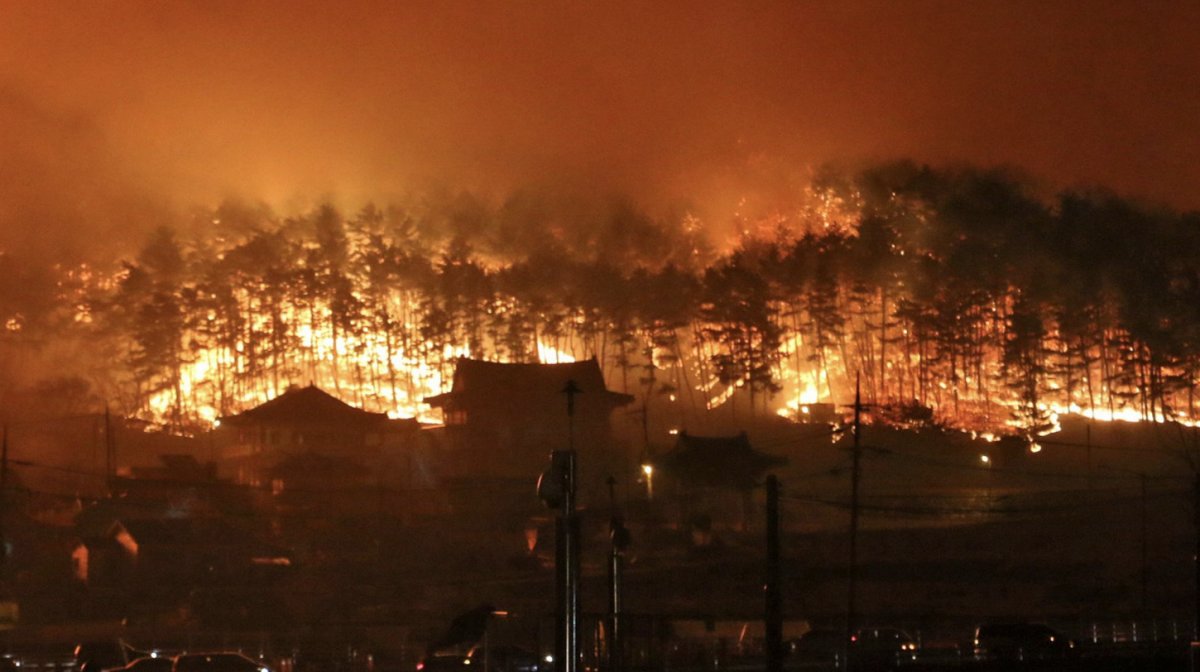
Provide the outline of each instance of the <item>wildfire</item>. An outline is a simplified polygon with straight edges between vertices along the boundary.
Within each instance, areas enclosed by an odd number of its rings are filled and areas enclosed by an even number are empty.
[[[385,335],[373,330],[351,335],[336,332],[329,320],[312,320],[310,312],[286,308],[277,316],[287,323],[295,323],[295,351],[287,355],[293,360],[294,375],[265,379],[256,385],[236,385],[231,382],[246,370],[246,354],[255,348],[249,337],[239,340],[231,347],[197,348],[191,360],[180,367],[177,388],[162,389],[149,397],[147,404],[151,420],[165,424],[179,406],[205,424],[214,425],[220,416],[265,402],[285,391],[290,384],[312,383],[330,390],[350,402],[365,408],[381,409],[393,418],[414,418],[427,423],[441,423],[440,410],[432,409],[423,399],[446,391],[453,371],[432,362],[451,362],[460,357],[472,357],[469,347],[440,346],[427,340],[407,345],[390,343]],[[538,340],[535,348],[542,363],[565,363],[577,361],[573,355]],[[250,334],[266,328],[269,317],[257,314],[249,326]],[[317,304],[311,311],[321,312],[323,307]]]
[[[260,404],[282,393],[289,385],[314,383],[361,407],[383,411],[393,418],[417,418],[423,422],[440,423],[440,413],[422,400],[447,390],[452,372],[448,364],[458,357],[479,356],[466,347],[443,345],[430,341],[396,342],[375,329],[352,333],[336,330],[331,320],[313,315],[329,315],[330,307],[317,303],[303,310],[286,306],[275,316],[253,312],[242,336],[229,347],[196,347],[180,366],[177,385],[164,387],[151,394],[146,403],[147,419],[165,425],[181,409],[190,417],[210,426],[223,415]],[[816,368],[803,336],[793,334],[780,345],[778,376],[781,388],[773,401],[777,415],[801,422],[809,418],[813,404],[838,402],[846,396],[825,369]],[[269,329],[272,318],[294,325],[291,351],[271,354],[282,359],[287,375],[259,377],[254,384],[246,384],[251,354],[262,345],[254,340]],[[1153,419],[1129,405],[1111,408],[1070,403],[1043,403],[1037,407],[1046,420],[1034,433],[1041,436],[1059,430],[1059,415],[1076,414],[1097,421],[1137,421]],[[705,394],[706,407],[713,410],[729,402],[746,384],[741,380],[723,384],[712,377],[696,387]],[[577,361],[576,355],[538,339],[532,348],[540,362],[551,364]],[[652,347],[653,366],[670,376],[673,368],[693,365],[688,361],[672,362]],[[1019,433],[1030,429],[1018,419],[1007,418],[1001,423]],[[999,440],[997,434],[982,425],[975,434],[988,441]],[[83,305],[74,319],[84,323],[92,319],[91,309]],[[938,381],[934,388],[943,395],[953,388],[945,381]],[[826,353],[826,367],[839,361],[838,354]],[[6,327],[10,331],[20,330],[20,323],[10,320]],[[418,332],[418,324],[405,324],[406,331]],[[405,306],[408,314],[416,314],[417,305]],[[198,343],[196,333],[185,338]],[[1186,424],[1196,424],[1190,418],[1180,418]],[[1007,407],[1014,410],[1017,404],[1009,400]],[[889,374],[898,368],[889,362]]]
[[[538,340],[537,345],[538,360],[542,363],[548,364],[571,363],[577,361],[575,357],[567,353],[552,347]]]
[[[819,386],[824,386],[828,389],[829,381],[825,371],[801,371],[798,366],[785,368],[781,377],[782,386],[781,395],[785,401],[776,413],[782,417],[804,421],[811,411],[810,406],[820,401]],[[780,350],[781,361],[797,362],[804,348],[804,338],[798,334],[784,340]]]
[[[1032,436],[1058,431],[1060,417],[1073,414],[1099,421],[1179,421],[1193,426],[1198,361],[1155,352],[1115,316],[1068,315],[1062,305],[1045,308],[1017,287],[944,288],[938,282],[940,244],[957,245],[965,238],[918,236],[936,214],[927,203],[893,192],[876,227],[895,210],[902,226],[876,233],[874,245],[855,250],[865,195],[813,189],[805,212],[743,221],[744,247],[691,268],[617,267],[566,258],[517,263],[415,242],[373,220],[352,225],[323,210],[318,220],[268,222],[244,239],[214,241],[169,253],[171,240],[155,240],[157,254],[108,274],[87,266],[58,269],[63,321],[87,337],[110,339],[95,349],[111,357],[104,393],[124,401],[128,415],[187,431],[272,399],[294,385],[315,384],[353,405],[395,417],[442,420],[424,399],[447,391],[457,357],[554,364],[595,356],[611,387],[655,401],[669,397],[681,416],[735,404],[800,422],[826,417],[852,399],[859,379],[863,397],[884,421],[952,426],[993,438],[1004,432]],[[10,340],[35,337],[44,320],[13,311],[0,317]],[[682,223],[684,242],[697,252],[701,222],[689,214]],[[880,256],[878,269],[862,268],[864,255]],[[1114,310],[1097,299],[1092,311]]]
[[[150,396],[147,404],[153,420],[164,424],[179,407],[206,424],[212,424],[222,415],[262,403],[282,393],[289,385],[311,383],[328,389],[349,402],[365,408],[382,409],[392,418],[416,418],[423,422],[441,422],[440,414],[422,400],[443,391],[451,372],[430,362],[450,362],[457,358],[472,356],[468,347],[437,346],[427,342],[405,345],[388,343],[388,337],[374,330],[348,335],[337,331],[329,320],[312,318],[314,314],[328,313],[328,308],[319,304],[303,312],[288,306],[276,318],[294,324],[294,350],[276,355],[285,360],[292,375],[264,378],[252,386],[234,382],[247,372],[247,354],[255,350],[254,335],[268,328],[270,317],[258,313],[248,326],[247,335],[228,347],[197,348],[190,361],[180,365],[177,389],[165,388]],[[566,362],[570,356],[546,347],[545,354]]]

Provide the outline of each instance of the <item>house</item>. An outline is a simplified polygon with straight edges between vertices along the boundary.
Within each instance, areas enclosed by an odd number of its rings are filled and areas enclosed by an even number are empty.
[[[596,359],[557,364],[501,363],[462,358],[456,362],[451,391],[425,399],[430,405],[443,411],[448,458],[440,467],[446,478],[473,479],[519,479],[531,485],[545,466],[550,451],[575,448],[580,456],[581,479],[590,472],[603,478],[617,469],[633,469],[628,454],[613,438],[610,420],[613,411],[632,402],[633,396],[608,390]],[[578,392],[571,398],[564,392],[571,381]]]
[[[74,581],[85,590],[87,610],[92,616],[126,616],[134,612],[155,613],[178,606],[193,609],[197,595],[218,591],[232,602],[251,600],[289,576],[292,563],[291,553],[266,541],[255,527],[254,521],[225,517],[176,518],[154,517],[113,518],[107,509],[101,508],[81,515],[76,527],[78,539],[71,553]]]
[[[259,490],[217,478],[211,465],[202,465],[189,455],[162,455],[160,467],[134,468],[132,476],[110,479],[111,496],[92,503],[77,513],[73,524],[82,548],[75,548],[76,577],[90,586],[130,592],[130,585],[147,586],[191,585],[199,578],[211,576],[218,567],[235,565],[257,552],[247,549],[256,548],[271,536],[261,514],[267,495]]]
[[[309,548],[328,542],[323,531],[343,516],[356,517],[360,524],[382,525],[385,521],[401,521],[406,525],[447,510],[427,457],[429,438],[415,419],[391,419],[384,413],[369,412],[347,404],[315,386],[294,387],[260,406],[221,419],[212,439],[220,471],[238,483],[249,485],[269,494],[275,515],[273,527],[298,547]]]
[[[358,454],[367,449],[377,449],[383,445],[385,435],[398,430],[385,413],[369,412],[349,405],[313,385],[303,387],[291,387],[281,395],[262,404],[238,414],[219,418],[219,427],[228,437],[223,448],[224,458],[273,452],[293,454],[310,451],[347,454]],[[415,430],[415,420],[399,421]]]
[[[377,483],[380,469],[386,472],[393,487],[406,488],[429,487],[423,480],[426,472],[414,460],[415,441],[420,425],[415,419],[390,419],[387,414],[367,411],[351,406],[313,385],[305,387],[292,387],[278,397],[238,414],[221,418],[214,437],[223,472],[230,474],[237,482],[268,487],[277,494],[287,488],[286,479],[281,479],[279,465],[289,459],[308,454],[318,455],[357,465],[364,475],[363,482]]]

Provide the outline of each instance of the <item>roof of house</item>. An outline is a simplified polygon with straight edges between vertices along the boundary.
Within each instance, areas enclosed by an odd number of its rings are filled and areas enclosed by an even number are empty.
[[[238,414],[221,418],[222,424],[236,425],[285,424],[332,425],[366,429],[380,427],[388,422],[387,414],[370,412],[351,406],[313,385],[301,388],[295,387],[267,402]]]
[[[752,448],[745,432],[731,437],[708,437],[692,436],[683,431],[677,438],[676,444],[671,451],[653,460],[653,465],[665,475],[675,478],[686,485],[746,489],[754,486],[769,468],[786,464],[787,459],[760,452]]]
[[[467,401],[506,397],[527,398],[531,396],[560,395],[565,389],[568,381],[573,381],[581,394],[580,403],[592,403],[598,399],[613,407],[633,402],[633,396],[608,390],[598,361],[594,357],[583,361],[553,364],[525,363],[502,363],[463,358],[457,359],[451,392],[425,398],[427,403],[435,407],[444,407],[449,400]]]

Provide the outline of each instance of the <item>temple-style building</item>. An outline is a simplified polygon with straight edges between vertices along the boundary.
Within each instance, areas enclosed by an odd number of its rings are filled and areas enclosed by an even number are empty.
[[[695,436],[681,432],[673,449],[653,461],[655,477],[667,482],[661,484],[670,488],[668,495],[678,505],[680,516],[684,521],[695,516],[701,516],[721,524],[745,528],[752,513],[752,493],[771,468],[786,465],[786,459],[755,450],[744,432],[734,436],[707,437]]]
[[[552,450],[575,448],[580,456],[581,480],[601,480],[616,469],[630,474],[634,467],[626,450],[614,440],[611,425],[613,411],[633,401],[633,396],[608,390],[597,359],[557,364],[500,363],[461,358],[457,361],[451,391],[426,399],[433,407],[443,409],[447,458],[441,471],[445,477],[472,481],[512,479],[527,483],[530,493]],[[569,407],[568,380],[577,390]]]

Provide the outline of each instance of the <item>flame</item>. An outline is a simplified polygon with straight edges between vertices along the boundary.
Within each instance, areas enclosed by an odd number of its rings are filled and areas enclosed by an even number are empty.
[[[189,415],[209,426],[215,426],[220,416],[261,404],[283,393],[290,385],[315,384],[359,407],[384,410],[391,418],[415,418],[422,422],[436,424],[442,421],[441,412],[423,401],[448,389],[452,371],[433,362],[450,363],[460,357],[472,357],[471,349],[422,341],[408,346],[391,343],[378,331],[367,331],[351,336],[336,332],[328,320],[312,321],[312,314],[329,310],[319,303],[310,310],[300,311],[291,306],[280,311],[280,319],[297,324],[294,332],[297,351],[290,356],[312,361],[301,376],[294,375],[275,381],[266,380],[233,392],[223,389],[222,378],[243,371],[247,354],[253,349],[250,338],[239,339],[232,348],[199,348],[190,362],[180,367],[178,389],[163,389],[149,396],[147,405],[151,421],[166,425],[179,396]],[[577,361],[574,355],[538,340],[535,347],[542,363],[567,363]],[[251,334],[269,329],[269,317],[259,314],[252,319],[248,330]],[[378,372],[395,371],[399,380],[395,386]],[[354,374],[365,371],[376,373],[371,375]],[[341,368],[336,368],[334,362],[344,362]],[[405,325],[415,331],[416,325]]]
[[[209,425],[215,425],[217,417],[263,403],[285,391],[289,385],[311,383],[329,390],[353,405],[382,410],[393,418],[414,418],[427,423],[441,423],[440,411],[431,408],[423,399],[443,392],[449,380],[448,372],[431,364],[430,359],[445,362],[472,355],[468,348],[448,346],[438,348],[424,341],[412,347],[388,345],[387,338],[379,332],[367,331],[351,336],[336,332],[328,320],[318,321],[314,330],[312,315],[329,309],[319,304],[307,312],[290,307],[280,311],[280,319],[298,323],[295,329],[296,352],[289,355],[312,361],[301,374],[245,386],[238,391],[223,390],[222,378],[244,371],[246,356],[253,349],[250,337],[238,340],[232,348],[199,348],[191,361],[180,367],[177,395],[182,398],[189,414]],[[165,424],[176,404],[176,389],[163,389],[150,396],[147,404],[152,420]],[[260,314],[254,316],[248,330],[250,334],[267,330],[270,317]],[[397,371],[397,385],[379,378],[378,372]],[[544,348],[562,361],[568,361],[568,354]],[[344,370],[334,363],[344,361]],[[362,375],[363,371],[376,372],[372,375]]]
[[[595,332],[596,321],[579,313],[534,316],[532,333],[481,330],[466,346],[461,332],[427,333],[428,297],[411,288],[374,298],[373,309],[335,323],[335,309],[328,298],[290,296],[272,305],[272,287],[247,281],[234,289],[230,307],[198,309],[176,345],[179,359],[167,374],[161,372],[133,381],[131,372],[117,382],[138,390],[131,413],[158,425],[215,424],[217,419],[268,401],[295,385],[313,384],[360,408],[437,424],[443,418],[423,400],[448,390],[456,357],[558,364],[596,355],[611,382],[626,379],[627,392],[645,394],[635,375],[611,375],[620,368],[648,367],[679,391],[689,384],[699,395],[670,393],[670,399],[696,399],[705,409],[716,409],[751,389],[773,414],[801,422],[811,415],[813,404],[844,404],[853,397],[855,374],[862,374],[864,396],[874,403],[919,404],[932,412],[934,421],[977,433],[985,441],[997,441],[999,434],[1045,435],[1059,430],[1061,416],[1076,415],[1096,421],[1176,421],[1191,427],[1200,422],[1179,410],[1191,408],[1186,387],[1166,393],[1146,409],[1136,383],[1122,382],[1089,363],[1067,375],[1054,366],[1037,367],[1037,393],[1022,403],[1008,375],[1003,350],[1003,320],[979,322],[977,337],[987,344],[970,367],[936,350],[936,341],[896,314],[881,318],[890,306],[868,293],[856,297],[856,309],[841,316],[846,322],[836,343],[815,333],[808,309],[778,302],[772,308],[780,336],[777,350],[768,357],[773,394],[746,378],[720,381],[709,363],[729,345],[710,341],[704,333],[718,333],[720,325],[695,324],[676,328],[678,340],[662,345],[662,325],[638,325],[637,342],[621,341],[622,356],[613,356],[614,332]],[[67,319],[85,334],[104,321],[105,302],[94,297],[112,298],[130,272],[103,273],[84,265],[59,269],[58,298],[72,310]],[[474,308],[501,325],[528,319],[530,310],[515,297],[504,296]],[[846,228],[853,205],[831,200],[828,194],[814,198],[818,228]],[[2,333],[16,339],[40,325],[13,313],[4,317]],[[1053,357],[1062,335],[1050,324],[1039,357]],[[1101,358],[1095,344],[1082,360],[1091,363]],[[997,313],[1011,310],[1011,298],[998,300]],[[917,351],[911,343],[934,343],[934,351]],[[1179,378],[1184,371],[1164,369],[1164,376]],[[379,320],[382,309],[390,321]],[[553,327],[549,335],[538,330]]]
[[[738,387],[736,384],[727,385],[714,396],[710,397],[707,402],[708,411],[714,409],[722,405],[731,398],[732,398]]]
[[[1111,409],[1100,407],[1086,407],[1073,402],[1069,404],[1053,404],[1048,407],[1058,414],[1064,414],[1077,415],[1098,422],[1127,422],[1132,423],[1156,420],[1131,406],[1127,405]],[[1193,427],[1200,426],[1200,420],[1183,416],[1173,416],[1173,420],[1184,426]]]
[[[572,363],[577,361],[575,357],[567,353],[545,344],[539,341],[537,347],[538,358],[541,363],[551,364],[566,363]]]
[[[816,384],[811,380],[805,380],[801,383],[803,387],[796,396],[786,401],[784,407],[777,410],[777,414],[783,417],[802,419],[810,414],[810,405],[817,403],[819,399],[819,395]]]
[[[188,417],[212,426],[218,418],[263,403],[285,391],[290,385],[315,384],[358,407],[383,411],[393,418],[410,417],[431,423],[441,422],[440,412],[422,400],[448,390],[454,358],[476,356],[469,348],[426,341],[391,341],[380,331],[366,329],[351,334],[335,330],[328,316],[333,313],[327,304],[317,302],[304,308],[284,306],[274,318],[244,293],[238,297],[249,317],[241,335],[231,346],[195,348],[179,369],[178,384],[158,390],[148,397],[143,419],[166,425],[177,407]],[[993,412],[969,393],[977,378],[964,375],[960,382],[930,381],[931,407],[984,442],[999,440],[999,425],[1021,434],[1046,435],[1060,430],[1060,416],[1072,414],[1098,421],[1138,422],[1158,419],[1128,404],[1106,407],[1086,404],[1080,398],[1040,403],[1035,408],[1043,420],[1035,429],[1016,418],[1019,404],[1012,398],[995,399]],[[781,342],[776,378],[780,386],[773,412],[790,420],[805,421],[814,403],[835,403],[846,398],[845,382],[831,379],[830,371],[842,366],[842,353],[830,350],[819,354],[826,368],[817,368],[813,348],[801,334],[790,334]],[[269,333],[272,318],[293,325],[293,348],[283,356],[288,375],[248,377],[248,363],[264,333]],[[702,375],[695,359],[677,360],[649,347],[651,361],[664,377],[672,376],[674,367],[688,367],[684,378],[703,381],[694,387],[704,395],[706,409],[715,409],[730,401],[746,384],[745,379],[726,383]],[[538,339],[530,348],[540,362],[552,364],[578,361],[576,354]],[[391,298],[396,315],[419,315],[418,299]],[[895,376],[900,368],[920,365],[919,355],[886,362],[887,375]],[[115,283],[85,269],[71,276],[71,283]],[[1046,395],[1067,397],[1066,386],[1051,378],[1045,385]],[[75,322],[89,322],[94,318],[87,304],[79,301]],[[404,322],[406,333],[419,333],[419,324]],[[1196,427],[1197,421],[1187,417],[1172,417],[1183,424]],[[184,341],[202,342],[197,333],[187,333]],[[210,324],[218,318],[210,311],[205,317]],[[953,403],[955,416],[946,416],[946,411]],[[512,306],[499,305],[498,311],[511,310]]]
[[[782,417],[804,421],[810,413],[810,406],[820,401],[819,387],[823,385],[828,389],[829,381],[824,370],[815,372],[807,371],[801,372],[794,366],[784,368],[780,377],[784,404],[775,412]],[[802,335],[794,334],[782,341],[780,349],[781,361],[795,361],[798,354],[804,352],[805,343]]]

